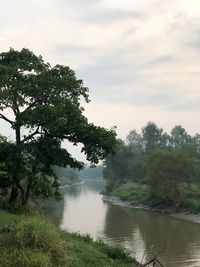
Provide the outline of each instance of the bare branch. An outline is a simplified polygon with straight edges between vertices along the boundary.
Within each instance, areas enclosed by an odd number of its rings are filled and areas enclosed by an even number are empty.
[[[2,119],[11,124],[12,126],[14,123],[14,122],[10,120],[2,114],[0,114],[0,119]]]
[[[150,260],[144,264],[143,265],[141,261],[141,264],[138,265],[138,267],[145,267],[150,266],[151,263],[152,267],[153,265],[154,267],[157,262],[161,267],[164,267],[160,261],[159,261],[157,257],[166,249],[166,246],[164,246],[157,254],[156,256],[155,256]]]

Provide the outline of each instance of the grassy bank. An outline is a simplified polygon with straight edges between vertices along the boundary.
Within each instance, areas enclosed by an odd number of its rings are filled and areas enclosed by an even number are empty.
[[[183,198],[179,202],[175,202],[171,205],[170,205],[161,200],[163,199],[155,199],[150,196],[150,193],[149,186],[144,184],[134,183],[127,183],[115,189],[111,192],[112,197],[113,196],[119,197],[122,200],[131,201],[137,203],[143,204],[150,207],[163,209],[163,211],[166,207],[166,210],[172,211],[173,209],[177,211],[189,211],[195,213],[199,213],[200,211],[200,188],[196,185],[192,184],[187,186],[183,185],[182,186]]]
[[[149,191],[149,189],[147,185],[136,183],[127,183],[115,189],[111,192],[111,195],[118,197],[122,200],[134,201],[144,203],[148,201]]]
[[[57,228],[42,216],[34,215],[22,215],[12,214],[4,211],[0,211],[0,267],[66,267],[73,267],[114,266],[118,267],[127,266],[134,266],[134,260],[130,257],[126,251],[121,248],[109,246],[99,241],[94,241],[88,236],[82,236],[78,234],[67,233]]]

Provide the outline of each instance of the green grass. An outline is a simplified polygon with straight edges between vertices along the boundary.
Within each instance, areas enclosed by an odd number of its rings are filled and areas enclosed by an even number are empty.
[[[0,211],[0,267],[80,267],[98,267],[102,266],[117,267],[134,266],[134,261],[125,250],[117,246],[109,246],[100,241],[94,241],[87,235],[83,236],[76,233],[68,233],[59,229],[42,216],[19,215],[8,213],[4,211]]]
[[[162,206],[164,209],[164,206],[169,207],[169,203],[165,203],[162,199],[154,198],[150,197],[149,187],[148,186],[144,184],[134,183],[127,183],[123,185],[122,185],[114,190],[113,190],[111,194],[118,197],[123,200],[134,201],[149,205],[149,206],[153,207],[157,207]],[[184,183],[179,186],[181,186],[183,197],[182,195],[182,200],[179,200],[178,203],[174,202],[173,204],[175,207],[177,203],[178,204],[180,209],[181,208],[189,210],[187,211],[196,212],[200,213],[200,185],[194,184],[188,184]]]
[[[144,202],[148,199],[149,194],[149,190],[147,185],[143,184],[135,183],[126,183],[113,191],[112,194],[113,195],[119,197],[123,200],[135,201]]]
[[[19,215],[14,214],[6,212],[7,211],[1,210],[0,211],[0,227],[10,224],[13,224],[19,220]]]

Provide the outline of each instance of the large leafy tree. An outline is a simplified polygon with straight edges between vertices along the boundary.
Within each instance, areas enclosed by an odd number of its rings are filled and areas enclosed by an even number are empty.
[[[8,123],[14,131],[15,135],[15,141],[11,144],[7,143],[9,154],[9,158],[12,163],[12,169],[9,174],[10,195],[9,200],[11,206],[20,195],[22,205],[26,205],[30,196],[31,192],[39,194],[49,194],[44,190],[50,185],[54,189],[54,193],[58,193],[58,185],[56,177],[52,180],[53,173],[51,167],[53,165],[81,168],[84,164],[78,161],[70,155],[68,151],[62,145],[63,140],[67,140],[75,145],[79,143],[83,144],[82,152],[86,154],[87,159],[94,165],[104,158],[112,149],[115,143],[115,132],[113,129],[109,130],[96,126],[89,122],[83,114],[84,109],[81,105],[82,99],[89,103],[88,94],[88,88],[83,86],[82,80],[77,79],[73,70],[66,66],[58,65],[51,67],[50,64],[44,62],[41,56],[37,56],[27,49],[17,51],[10,49],[10,51],[0,54],[0,118]],[[8,117],[6,114],[12,114]]]
[[[194,162],[184,151],[180,150],[157,150],[150,155],[146,161],[146,173],[148,178],[148,182],[150,185],[150,189],[152,198],[160,200],[166,204],[171,204],[175,202],[176,203],[180,201],[182,197],[181,183],[188,182],[190,181],[195,173],[195,167]]]

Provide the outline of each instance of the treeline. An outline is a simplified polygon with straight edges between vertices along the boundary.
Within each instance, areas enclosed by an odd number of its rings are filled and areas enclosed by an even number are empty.
[[[102,178],[103,176],[103,172],[104,166],[100,165],[99,165],[95,167],[91,167],[87,165],[85,165],[84,169],[79,171],[78,175],[80,179],[89,179]]]
[[[52,166],[52,168],[55,174],[58,178],[58,182],[60,186],[73,184],[74,183],[78,181],[80,179],[98,179],[103,177],[103,172],[104,166],[100,165],[95,167],[90,167],[89,165],[85,165],[83,169],[81,170],[76,169],[68,167],[64,168],[65,167],[61,167],[54,165],[56,166]]]
[[[69,167],[60,167],[56,165],[55,164],[52,168],[55,174],[58,178],[58,182],[60,186],[61,186],[74,183],[75,182],[78,180],[78,169],[74,169]]]
[[[166,133],[153,122],[148,122],[146,126],[142,128],[140,134],[135,130],[130,131],[125,142],[119,139],[114,154],[109,155],[106,159],[105,163],[106,167],[104,173],[107,183],[106,191],[109,193],[124,184],[131,183],[148,184],[149,192],[148,198],[151,199],[157,200],[166,204],[172,204],[182,202],[188,192],[191,191],[192,186],[195,191],[200,181],[200,135],[196,134],[193,136],[187,133],[185,129],[180,125],[176,126],[172,129],[170,134]]]

